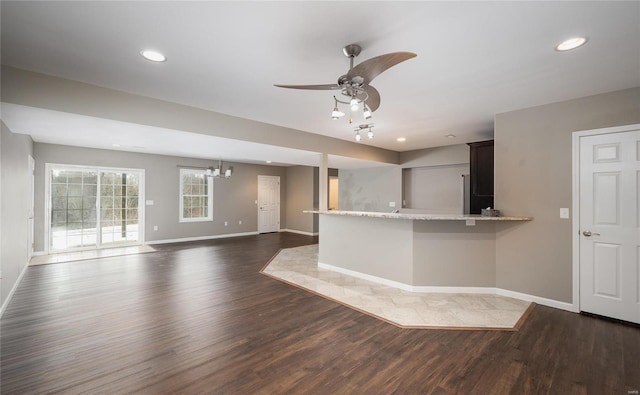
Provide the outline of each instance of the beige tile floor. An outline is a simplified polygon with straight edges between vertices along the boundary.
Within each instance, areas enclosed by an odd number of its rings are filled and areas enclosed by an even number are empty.
[[[261,272],[264,274],[315,293],[360,311],[402,327],[421,328],[476,329],[490,329],[513,330],[521,323],[531,304],[524,301],[492,294],[465,294],[409,292],[317,267],[318,255],[318,245],[306,246],[281,250]]]
[[[84,260],[116,256],[119,256],[144,253],[157,251],[153,247],[146,245],[142,246],[134,246],[111,248],[88,250],[85,251],[69,252],[38,256],[33,256],[29,263],[31,265],[36,265]]]

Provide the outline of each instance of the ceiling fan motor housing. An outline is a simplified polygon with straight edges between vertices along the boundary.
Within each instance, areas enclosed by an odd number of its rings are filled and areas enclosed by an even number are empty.
[[[343,47],[343,52],[346,57],[352,58],[356,57],[360,54],[361,50],[361,46],[357,44],[350,44]]]

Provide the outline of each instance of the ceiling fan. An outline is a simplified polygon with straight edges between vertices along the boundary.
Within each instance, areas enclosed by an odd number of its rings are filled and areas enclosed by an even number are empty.
[[[338,110],[338,103],[349,104],[352,111],[357,111],[362,103],[363,112],[365,119],[371,118],[371,113],[378,109],[380,105],[380,94],[374,87],[370,85],[371,81],[384,71],[402,62],[417,56],[414,52],[395,52],[382,55],[363,61],[354,67],[354,60],[361,52],[361,46],[356,44],[349,44],[343,48],[344,55],[350,59],[350,68],[347,73],[339,77],[336,84],[308,85],[287,85],[273,84],[277,87],[295,89],[318,90],[340,90],[342,95],[347,97],[347,100],[340,100],[334,96],[335,103],[335,107],[332,113],[332,118],[337,119],[346,114]]]

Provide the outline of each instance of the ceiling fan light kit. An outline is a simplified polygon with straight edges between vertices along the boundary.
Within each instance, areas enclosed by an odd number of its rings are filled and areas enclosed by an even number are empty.
[[[341,117],[345,115],[345,113],[339,110],[338,105],[338,101],[336,97],[334,96],[335,103],[334,108],[331,115],[332,119],[337,120]]]
[[[349,105],[351,112],[348,124],[353,124],[353,114],[362,109],[362,115],[365,120],[372,119],[372,113],[380,107],[380,93],[369,83],[378,75],[397,64],[417,56],[414,52],[395,52],[382,55],[363,61],[354,67],[354,60],[360,53],[362,49],[359,44],[350,44],[343,47],[343,53],[350,61],[350,68],[347,73],[339,77],[336,84],[306,85],[283,85],[275,84],[276,87],[295,89],[320,90],[340,90],[340,94],[346,97],[343,101],[334,96],[334,107],[331,113],[331,118],[336,121],[347,114],[338,107],[338,103]],[[372,125],[366,125],[364,129],[369,129],[367,135],[369,139],[373,138]],[[361,137],[359,133],[363,125],[356,130],[356,141],[360,141]]]

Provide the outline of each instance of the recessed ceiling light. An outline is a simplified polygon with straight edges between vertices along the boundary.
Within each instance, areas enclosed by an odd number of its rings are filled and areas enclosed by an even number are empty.
[[[451,139],[456,138],[456,135],[451,134],[448,134],[444,136],[448,138]]]
[[[587,38],[585,37],[575,37],[564,41],[557,45],[555,49],[558,51],[566,51],[574,49],[579,47],[583,45],[587,42]]]
[[[142,52],[141,50],[141,55],[146,59],[150,61],[157,62],[164,62],[166,61],[166,57],[161,53],[153,50],[143,50]]]
[[[269,164],[273,162],[271,160],[267,160],[267,161],[265,162]]]
[[[397,138],[397,141],[400,142],[405,142],[406,140],[406,138],[404,137],[401,137]]]

